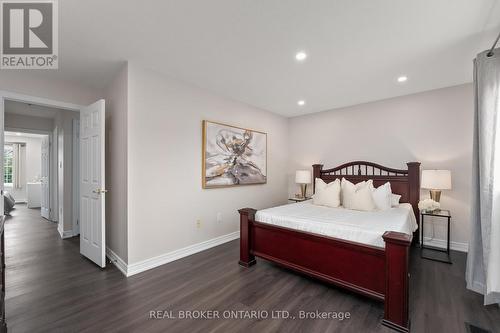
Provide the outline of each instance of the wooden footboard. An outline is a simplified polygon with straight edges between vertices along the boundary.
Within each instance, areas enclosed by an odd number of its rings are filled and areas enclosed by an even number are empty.
[[[386,326],[402,332],[408,332],[410,323],[409,320],[409,251],[412,240],[412,236],[402,233],[396,232],[386,232],[383,236],[385,243],[385,271],[384,269],[385,279],[384,318],[382,323]]]
[[[276,226],[255,221],[255,209],[245,208],[240,210],[240,256],[239,265],[248,267],[256,263],[255,258],[257,256],[316,278],[384,302],[385,306],[383,324],[398,331],[407,332],[409,328],[408,309],[408,269],[409,249],[412,237],[405,234],[394,232],[386,232],[383,237],[386,243],[386,249],[376,247]]]

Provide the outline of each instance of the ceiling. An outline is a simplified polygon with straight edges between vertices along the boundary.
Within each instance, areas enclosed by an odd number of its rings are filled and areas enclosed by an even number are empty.
[[[20,102],[5,100],[5,113],[17,114],[27,116],[31,116],[45,118],[54,118],[58,113],[61,109],[52,108],[41,106]]]
[[[472,81],[472,60],[477,53],[489,47],[500,30],[500,0],[379,0],[363,1],[341,0],[210,0],[160,0],[141,2],[134,0],[65,0],[59,1],[60,21],[60,71],[40,71],[33,75],[60,77],[99,89],[104,89],[123,62],[127,60],[232,99],[287,116],[294,116],[460,84]],[[293,57],[299,49],[307,52],[308,58],[301,64]],[[408,81],[402,85],[396,82],[397,76],[408,75]],[[307,103],[300,108],[296,102],[303,98]]]

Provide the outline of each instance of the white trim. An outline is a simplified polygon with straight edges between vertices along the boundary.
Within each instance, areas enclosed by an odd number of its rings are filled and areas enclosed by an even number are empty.
[[[73,230],[69,230],[63,231],[63,230],[59,228],[59,224],[57,228],[59,234],[62,239],[70,238],[74,236],[73,234]]]
[[[111,262],[126,276],[127,276],[127,266],[126,262],[113,251],[108,247],[106,247],[106,255]]]
[[[0,98],[7,100],[26,103],[35,104],[40,106],[51,107],[55,107],[61,109],[79,112],[83,106],[75,104],[58,101],[44,98],[27,95],[6,91],[0,91]]]
[[[80,169],[79,157],[80,155],[79,132],[79,119],[73,119],[72,124],[72,189],[72,223],[75,236],[80,234],[79,221],[79,211],[80,193],[79,189],[80,183],[79,173]]]
[[[446,240],[438,239],[433,239],[430,237],[424,237],[425,246],[426,245],[442,248],[446,248]],[[454,242],[456,241],[450,241],[450,249],[453,250],[463,252],[468,252],[468,243]]]
[[[209,249],[239,238],[241,232],[237,231],[232,233],[228,234],[195,244],[176,250],[151,258],[138,262],[132,264],[128,264],[109,248],[106,248],[106,255],[110,258],[113,263],[124,275],[128,277],[157,267]]]

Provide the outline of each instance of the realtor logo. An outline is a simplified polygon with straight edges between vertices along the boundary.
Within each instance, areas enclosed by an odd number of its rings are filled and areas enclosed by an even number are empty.
[[[5,69],[58,69],[58,47],[57,0],[36,0],[26,1],[0,0],[1,33],[0,68]]]

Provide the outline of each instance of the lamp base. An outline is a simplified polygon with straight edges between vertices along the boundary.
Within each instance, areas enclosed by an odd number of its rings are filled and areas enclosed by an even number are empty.
[[[430,198],[435,201],[439,203],[440,201],[441,191],[439,190],[430,190]]]
[[[305,198],[306,196],[307,184],[300,184],[301,190],[301,194],[302,198]]]

